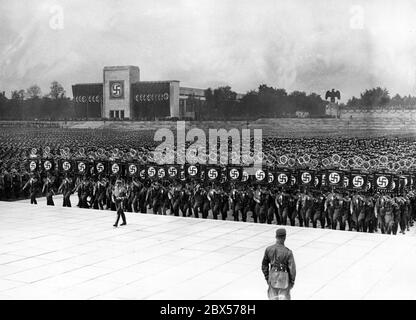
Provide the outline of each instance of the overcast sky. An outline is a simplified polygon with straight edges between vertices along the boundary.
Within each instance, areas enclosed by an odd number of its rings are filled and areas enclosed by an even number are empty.
[[[344,102],[353,95],[358,96],[364,89],[379,86],[386,87],[391,94],[416,94],[416,0],[393,1],[271,0],[171,0],[155,1],[121,0],[22,0],[12,1],[0,0],[0,89],[10,96],[11,89],[25,89],[36,82],[46,94],[50,82],[55,79],[63,84],[68,95],[72,96],[71,83],[102,82],[102,68],[107,65],[136,65],[141,68],[141,80],[181,80],[181,85],[202,88],[230,85],[235,91],[243,93],[263,83],[276,87],[284,87],[288,92],[299,90],[324,95],[327,89],[334,88],[341,90]],[[63,26],[60,18],[59,7],[63,13]]]

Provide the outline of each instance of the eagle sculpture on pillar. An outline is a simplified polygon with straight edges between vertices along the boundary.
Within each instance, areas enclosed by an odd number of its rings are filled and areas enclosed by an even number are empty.
[[[335,89],[331,89],[333,90],[331,91],[328,90],[326,93],[325,98],[326,101],[329,97],[332,103],[334,103],[336,98],[340,101],[341,95],[339,90],[335,91]]]

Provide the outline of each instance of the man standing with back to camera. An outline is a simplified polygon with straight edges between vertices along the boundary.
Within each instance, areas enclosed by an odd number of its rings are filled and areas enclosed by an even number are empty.
[[[296,266],[292,251],[285,246],[284,243],[286,239],[286,231],[283,227],[276,230],[276,243],[266,248],[262,264],[262,271],[269,286],[268,291],[268,298],[271,300],[291,300],[290,291],[294,286],[296,275]]]

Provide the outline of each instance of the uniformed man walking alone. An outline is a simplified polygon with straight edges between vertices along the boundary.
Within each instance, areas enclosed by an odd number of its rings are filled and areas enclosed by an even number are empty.
[[[294,257],[292,251],[285,246],[284,243],[286,239],[286,231],[283,227],[276,230],[276,244],[275,244],[266,248],[262,264],[262,271],[269,286],[268,291],[268,298],[271,300],[291,300],[290,291],[294,286],[296,275],[296,267]]]
[[[128,197],[127,190],[122,180],[118,179],[117,178],[116,185],[112,191],[112,200],[115,204],[117,213],[117,219],[114,225],[112,226],[117,227],[118,227],[118,223],[121,215],[122,221],[121,227],[122,226],[126,225],[126,218],[124,212],[124,200]]]

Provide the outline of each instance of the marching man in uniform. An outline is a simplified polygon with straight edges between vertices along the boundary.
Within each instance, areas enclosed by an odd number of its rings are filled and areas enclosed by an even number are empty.
[[[117,219],[114,225],[114,227],[118,227],[118,223],[121,215],[123,222],[121,225],[122,226],[126,225],[126,218],[124,212],[124,201],[127,197],[127,190],[124,185],[122,181],[123,180],[118,179],[112,191],[112,200],[115,204],[117,213]]]
[[[38,182],[37,178],[36,178],[34,173],[32,173],[31,172],[29,181],[27,182],[23,188],[23,190],[24,190],[29,187],[29,191],[31,204],[37,204],[36,198]]]
[[[58,189],[58,193],[61,192],[62,192],[63,196],[63,207],[71,207],[71,204],[70,197],[72,193],[72,180],[66,175],[64,179]]]
[[[46,178],[42,189],[42,193],[46,194],[47,204],[49,206],[54,206],[53,196],[55,193],[53,189],[53,183],[51,175],[50,176],[49,172]]]

